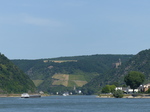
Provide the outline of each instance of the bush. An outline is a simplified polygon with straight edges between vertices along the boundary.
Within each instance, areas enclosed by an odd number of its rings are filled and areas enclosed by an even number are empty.
[[[102,88],[102,93],[113,93],[115,90],[116,86],[114,85],[106,85],[106,86]]]
[[[123,96],[123,92],[121,90],[117,90],[113,92],[113,96],[116,98],[122,98]]]

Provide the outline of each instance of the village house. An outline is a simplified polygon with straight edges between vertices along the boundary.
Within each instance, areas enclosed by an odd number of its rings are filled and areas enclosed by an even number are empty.
[[[134,92],[144,92],[148,91],[149,88],[150,90],[150,83],[143,85],[139,85],[141,86],[136,89],[134,89]],[[133,89],[132,89],[129,87],[116,87],[115,90],[121,90],[125,93],[133,93]]]
[[[150,90],[150,83],[147,84],[143,86],[144,88],[143,92],[144,90],[144,92],[148,91],[149,88]]]
[[[132,89],[129,87],[116,87],[115,90],[121,90],[125,93],[133,93],[133,89]],[[138,92],[139,90],[138,89],[134,89],[134,92]]]
[[[115,90],[121,90],[125,93],[133,93],[133,90],[133,89],[132,89],[129,87],[116,87]],[[140,91],[141,91],[141,87],[140,87],[136,89],[135,90],[134,88],[134,92],[136,92],[136,93]]]

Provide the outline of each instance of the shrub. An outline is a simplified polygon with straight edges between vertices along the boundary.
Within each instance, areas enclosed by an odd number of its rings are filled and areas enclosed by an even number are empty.
[[[106,86],[102,88],[102,93],[113,93],[115,90],[116,86],[114,85],[106,85]]]
[[[123,92],[121,90],[117,90],[113,92],[113,96],[116,98],[122,98],[123,96]]]

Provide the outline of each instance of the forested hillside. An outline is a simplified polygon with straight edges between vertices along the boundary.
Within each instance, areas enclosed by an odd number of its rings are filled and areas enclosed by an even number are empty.
[[[138,53],[138,54],[134,56],[125,63],[124,63],[119,67],[116,69],[112,69],[106,73],[105,73],[104,77],[101,75],[98,76],[93,79],[87,84],[84,86],[83,87],[83,91],[84,91],[86,95],[87,93],[92,91],[93,93],[100,89],[100,87],[101,87],[107,84],[115,84],[119,86],[120,85],[124,85],[124,80],[123,82],[124,76],[128,74],[128,72],[133,71],[137,71],[141,72],[146,76],[146,80],[145,83],[150,83],[150,50],[144,50]]]
[[[0,54],[0,93],[15,93],[30,92],[28,91],[32,92],[35,91],[35,86],[31,79],[22,71],[15,65],[6,57],[2,54]]]
[[[124,78],[124,74],[125,75],[130,71],[138,71],[143,73],[144,75],[145,73],[146,78],[146,82],[149,82],[150,80],[150,50],[144,50],[138,53],[138,54],[133,57],[122,66],[116,71],[114,72],[114,76],[119,77],[116,79],[119,79],[118,82],[121,83],[122,83],[122,80],[121,81],[120,78],[123,79]],[[113,77],[112,82],[114,79]]]
[[[132,55],[90,55],[88,56],[81,56],[67,57],[63,57],[50,59],[30,60],[12,60],[12,62],[16,64],[19,67],[32,79],[39,90],[46,91],[54,94],[59,91],[72,91],[74,86],[81,89],[81,87],[89,82],[95,77],[101,76],[103,80],[104,76],[104,73],[110,70],[111,69],[116,69],[118,66],[119,61],[121,61],[120,63],[126,62],[128,60],[132,57],[134,56]]]

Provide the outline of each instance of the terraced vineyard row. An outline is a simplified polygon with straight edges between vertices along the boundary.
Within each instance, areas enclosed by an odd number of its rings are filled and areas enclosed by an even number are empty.
[[[61,74],[56,74],[51,78],[55,79],[52,85],[63,85],[67,87],[73,87],[74,85],[80,87],[81,87],[87,83],[87,82],[84,77],[83,75],[75,75]]]

